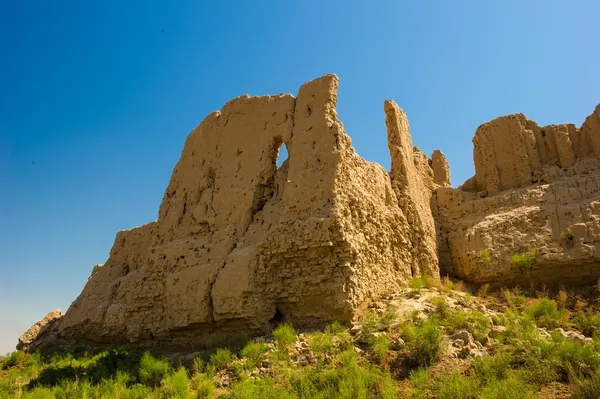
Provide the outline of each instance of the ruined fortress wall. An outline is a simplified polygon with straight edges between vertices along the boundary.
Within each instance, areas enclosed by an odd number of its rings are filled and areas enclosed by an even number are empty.
[[[128,343],[195,350],[230,343],[241,335],[263,334],[284,320],[300,328],[322,326],[334,320],[346,323],[357,317],[367,304],[406,285],[412,276],[457,276],[472,283],[531,285],[537,283],[577,284],[595,282],[600,276],[600,104],[579,128],[569,124],[540,127],[521,114],[505,116],[479,126],[473,139],[475,175],[456,190],[450,187],[450,171],[445,156],[436,149],[430,159],[412,144],[407,116],[392,99],[383,103],[392,170],[364,160],[356,153],[336,114],[338,77],[329,74],[304,84],[296,96],[237,97],[209,116],[189,134],[154,222],[118,233],[106,264],[95,266],[85,288],[63,317],[54,311],[21,337],[20,347],[32,349],[45,345],[84,343],[96,345]],[[277,159],[284,143],[290,156],[279,166]],[[514,256],[526,257],[525,264],[516,264]]]
[[[437,216],[442,240],[446,243],[448,252],[445,257],[440,257],[442,274],[456,275],[468,281],[480,283],[529,285],[533,283],[562,284],[595,283],[600,274],[600,163],[595,143],[600,136],[600,105],[578,129],[571,124],[540,127],[520,114],[498,118],[479,127],[473,140],[476,175],[458,189],[438,188],[436,192]],[[531,259],[530,264],[525,267],[512,257],[525,254]]]
[[[58,339],[98,343],[130,343],[197,348],[227,343],[240,333],[251,335],[265,332],[276,322],[287,320],[299,327],[319,326],[334,320],[348,322],[371,301],[406,284],[407,278],[424,273],[439,277],[436,253],[436,234],[430,206],[434,184],[429,159],[412,146],[406,117],[393,102],[386,102],[385,109],[393,167],[390,175],[381,166],[358,157],[336,114],[338,78],[328,75],[302,85],[296,99],[292,96],[238,97],[211,114],[189,135],[161,203],[157,221],[117,234],[108,262],[95,268],[83,291],[62,318],[58,328]],[[290,155],[278,168],[277,156],[284,143]]]

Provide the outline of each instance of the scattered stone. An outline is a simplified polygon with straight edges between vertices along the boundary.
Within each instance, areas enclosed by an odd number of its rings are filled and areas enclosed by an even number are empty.
[[[556,328],[554,331],[560,334],[564,339],[569,340],[570,340],[581,343],[582,345],[588,343],[594,343],[593,339],[589,337],[585,337],[584,335],[579,333],[575,331],[566,331],[562,328]]]

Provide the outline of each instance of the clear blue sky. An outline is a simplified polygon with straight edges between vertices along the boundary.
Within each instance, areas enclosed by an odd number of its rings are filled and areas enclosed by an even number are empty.
[[[53,308],[66,310],[82,289],[95,263],[105,263],[116,232],[154,220],[164,191],[188,133],[208,114],[232,98],[245,93],[257,95],[296,91],[303,82],[332,71],[341,79],[338,112],[360,155],[389,167],[382,101],[393,97],[408,114],[414,143],[428,153],[439,147],[448,157],[454,186],[473,175],[471,138],[478,125],[501,114],[521,112],[543,124],[573,122],[579,125],[600,101],[600,3],[596,1],[372,1],[255,1],[251,2],[191,1],[43,1],[4,1],[0,11],[0,172],[0,353],[13,350],[18,335]]]

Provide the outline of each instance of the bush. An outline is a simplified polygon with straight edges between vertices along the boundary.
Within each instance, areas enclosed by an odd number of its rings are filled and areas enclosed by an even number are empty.
[[[142,384],[153,387],[159,386],[163,378],[170,372],[171,368],[167,359],[158,359],[152,356],[149,352],[145,352],[140,360],[139,369],[139,379]]]
[[[371,344],[373,356],[376,362],[380,364],[384,363],[388,354],[390,345],[390,340],[387,335],[383,334],[379,334],[381,335],[373,336],[369,341],[370,346]]]
[[[437,378],[434,387],[436,395],[435,397],[439,399],[475,399],[479,398],[479,394],[480,388],[477,380],[466,378],[458,372],[448,375],[443,375]]]
[[[409,360],[414,364],[421,367],[426,367],[431,365],[438,361],[443,350],[443,336],[440,330],[437,320],[433,319],[428,319],[420,326],[415,329],[415,334],[414,339],[409,344]]]
[[[225,348],[220,348],[215,353],[211,354],[210,359],[210,363],[216,370],[220,370],[224,369],[233,361],[235,357],[229,349]]]
[[[16,351],[12,353],[9,356],[4,359],[2,359],[2,361],[0,369],[4,370],[12,367],[16,365],[24,357],[24,352],[20,351]]]
[[[364,315],[363,319],[361,320],[360,329],[360,335],[369,335],[380,330],[380,321],[378,315],[370,308]]]
[[[600,391],[600,369],[598,369],[595,376],[590,379],[578,379],[574,381],[574,390],[572,398],[575,399],[598,399]]]
[[[481,399],[534,399],[534,390],[524,382],[514,377],[510,377],[504,380],[499,380],[493,381],[483,389]]]
[[[487,267],[491,266],[491,253],[489,249],[484,249],[480,251],[480,256],[483,264]]]
[[[347,328],[345,327],[337,321],[335,321],[326,327],[326,332],[335,335],[343,333],[347,331]]]
[[[530,251],[518,254],[513,255],[511,259],[512,265],[518,268],[522,271],[526,271],[532,268],[535,262],[536,250],[532,248]]]
[[[587,377],[593,375],[594,371],[600,367],[600,352],[591,344],[582,345],[577,342],[569,340],[564,340],[557,345],[559,345],[557,349],[562,367],[569,371],[574,372],[577,377]]]
[[[214,394],[214,384],[212,376],[208,375],[204,373],[196,373],[192,378],[190,382],[191,388],[196,392],[197,398],[212,398]]]
[[[562,232],[561,233],[561,239],[566,242],[569,243],[573,243],[575,239],[575,237],[574,233],[570,230],[566,230]]]
[[[269,348],[267,344],[261,341],[262,342],[250,342],[242,349],[240,353],[242,357],[246,358],[246,368],[252,368],[257,367],[259,362],[263,359],[264,355],[268,352]]]
[[[408,284],[411,289],[416,290],[420,290],[421,288],[425,288],[430,289],[436,285],[436,280],[432,277],[428,275],[424,275],[417,277],[413,277],[409,280]]]
[[[398,319],[398,312],[396,306],[388,306],[383,314],[380,318],[379,321],[380,330],[387,331],[391,330],[396,324]]]
[[[275,329],[273,333],[273,338],[277,344],[280,348],[284,348],[293,343],[296,342],[297,337],[297,333],[291,325],[286,323],[287,324],[282,324]]]
[[[170,398],[180,398],[185,399],[188,395],[189,385],[189,381],[186,369],[181,366],[176,372],[169,375],[163,380],[162,389],[166,396]]]
[[[449,311],[443,321],[443,325],[448,329],[448,333],[452,334],[460,330],[466,330],[472,333],[476,339],[481,340],[487,333],[490,327],[490,322],[487,316],[483,313],[479,311],[474,311],[456,310],[454,311]]]
[[[591,309],[587,309],[584,313],[579,313],[575,316],[573,320],[579,329],[587,336],[595,337],[600,334],[600,315],[595,315]]]
[[[334,348],[333,339],[333,335],[329,333],[324,333],[317,331],[308,335],[307,338],[311,351],[315,353],[324,353],[329,354],[333,353]]]
[[[473,359],[473,366],[475,374],[482,384],[487,384],[493,381],[507,378],[510,367],[513,360],[511,356],[508,352],[499,352],[492,356],[486,356],[478,357]]]
[[[525,315],[533,319],[538,326],[553,329],[558,327],[564,324],[568,315],[565,311],[559,310],[557,303],[553,300],[547,298],[543,298],[536,301],[531,305],[525,309]]]

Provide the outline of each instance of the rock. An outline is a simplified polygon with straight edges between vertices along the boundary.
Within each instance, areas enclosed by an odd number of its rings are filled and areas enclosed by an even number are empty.
[[[562,328],[556,328],[554,331],[560,334],[563,338],[563,339],[570,340],[577,342],[583,345],[587,343],[592,343],[594,342],[592,338],[586,337],[582,334],[579,333],[575,331],[566,331]]]
[[[459,340],[463,341],[463,344],[468,344],[474,341],[474,339],[471,333],[465,330],[461,330],[450,336],[450,339],[453,341]]]
[[[55,309],[47,314],[44,318],[37,322],[19,337],[18,343],[16,347],[17,350],[32,350],[38,347],[36,340],[56,334],[56,328],[59,323],[62,316],[62,309]],[[37,343],[42,343],[39,340]]]
[[[497,338],[503,335],[506,331],[506,327],[501,325],[493,325],[491,328],[489,335],[493,338]]]
[[[391,349],[396,351],[400,350],[404,348],[406,344],[404,340],[402,338],[398,337],[399,338],[394,339],[391,344],[390,347]]]

